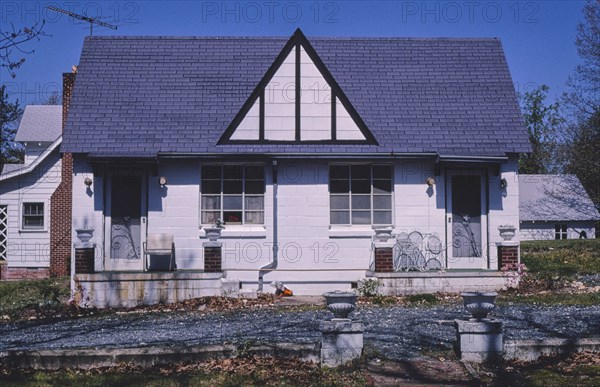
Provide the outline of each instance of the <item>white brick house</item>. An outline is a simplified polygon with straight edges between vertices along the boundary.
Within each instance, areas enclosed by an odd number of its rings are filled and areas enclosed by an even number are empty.
[[[94,228],[93,273],[74,273],[74,281],[83,287],[97,306],[171,300],[226,291],[251,291],[278,279],[300,294],[318,294],[325,290],[346,289],[374,273],[373,228],[391,228],[400,240],[409,239],[415,254],[448,270],[450,279],[436,271],[417,279],[415,272],[385,274],[388,287],[399,281],[414,281],[416,290],[447,290],[477,286],[500,287],[496,243],[500,241],[498,225],[519,225],[517,153],[530,150],[509,73],[498,39],[307,39],[298,29],[291,38],[157,38],[86,37],[61,150],[73,154],[73,228]],[[173,234],[177,272],[167,273],[157,257],[144,258],[144,243],[151,234]],[[221,273],[204,272],[205,230],[218,219],[224,220]],[[109,290],[117,282],[120,293]]]

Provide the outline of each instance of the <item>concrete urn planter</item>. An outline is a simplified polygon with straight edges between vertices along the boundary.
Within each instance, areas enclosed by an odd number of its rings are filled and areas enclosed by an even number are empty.
[[[207,238],[208,238],[210,242],[215,242],[220,238],[221,234],[222,228],[214,227],[210,227],[212,228],[205,228],[205,234]]]
[[[503,225],[498,227],[499,232],[504,241],[509,241],[515,236],[516,232],[516,227],[511,225]]]
[[[325,298],[328,310],[334,314],[334,318],[344,319],[348,319],[349,314],[354,310],[357,298],[357,294],[353,292],[334,291],[322,294]]]
[[[80,229],[75,229],[78,238],[80,242],[85,243],[87,243],[92,239],[94,231],[94,228],[78,228]]]
[[[393,229],[389,228],[376,228],[375,230],[374,228],[375,236],[376,240],[383,242],[387,242],[388,240],[392,238],[392,233]]]
[[[496,307],[495,302],[496,292],[464,292],[460,294],[463,297],[465,310],[472,314],[474,320],[479,320],[487,318],[487,315]]]

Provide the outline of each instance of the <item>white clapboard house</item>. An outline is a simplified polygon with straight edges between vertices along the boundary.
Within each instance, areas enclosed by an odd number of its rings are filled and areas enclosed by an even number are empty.
[[[570,174],[550,174],[546,175],[534,174],[524,174],[519,176],[520,192],[520,233],[523,240],[583,239],[596,237],[596,224],[600,219],[600,213],[581,183],[577,176]]]
[[[24,164],[5,164],[0,174],[0,260],[4,261],[1,272],[2,279],[27,279],[47,277],[50,273],[51,219],[51,199],[61,180],[61,164],[59,149],[61,141],[62,107],[51,105],[30,105],[25,108],[15,139],[24,146]]]

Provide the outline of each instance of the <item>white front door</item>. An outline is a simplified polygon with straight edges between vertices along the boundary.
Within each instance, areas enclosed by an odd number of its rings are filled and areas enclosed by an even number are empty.
[[[106,215],[105,232],[105,271],[140,271],[144,269],[143,262],[143,244],[146,234],[146,185],[144,176],[139,173],[120,173],[107,177]]]
[[[447,245],[447,268],[452,269],[487,269],[488,265],[486,183],[486,175],[483,169],[472,169],[468,170],[448,170],[446,176],[447,187],[446,192],[446,203],[447,241],[451,241]]]

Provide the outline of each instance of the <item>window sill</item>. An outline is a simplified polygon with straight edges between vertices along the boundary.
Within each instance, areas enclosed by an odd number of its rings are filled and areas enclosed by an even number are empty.
[[[329,238],[370,238],[375,235],[372,225],[362,226],[347,226],[331,225],[329,231]]]
[[[233,225],[227,226],[227,224],[223,230],[222,228],[221,234],[221,238],[225,239],[230,238],[266,238],[266,230],[265,226],[259,225]],[[200,238],[206,238],[204,228],[208,228],[213,227],[209,225],[205,225],[200,227]]]
[[[49,231],[46,229],[19,229],[19,233],[46,233]]]

